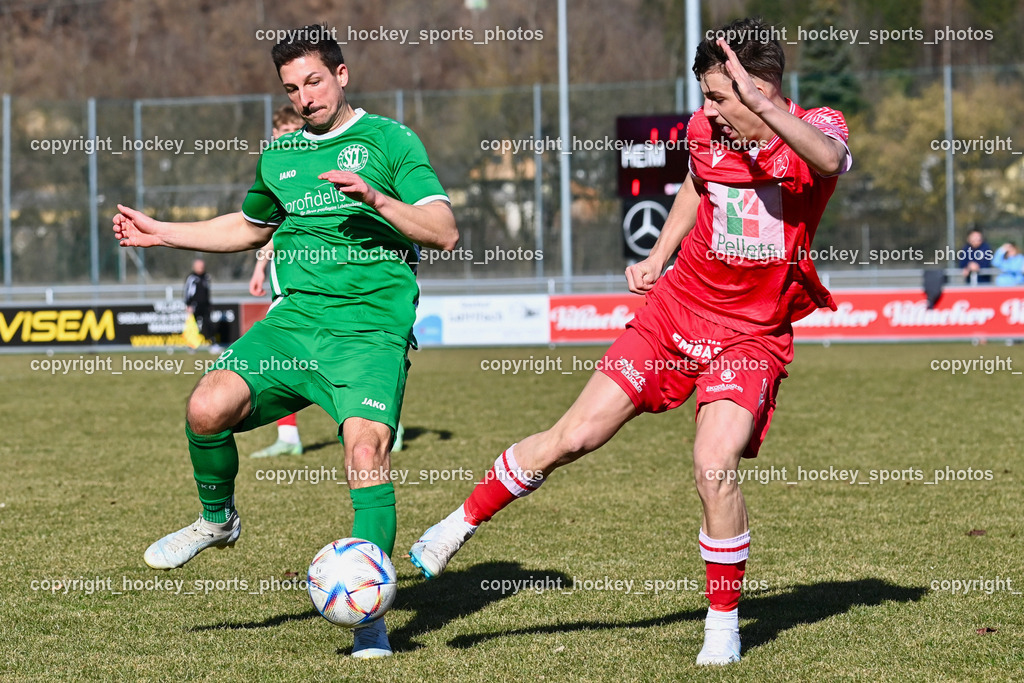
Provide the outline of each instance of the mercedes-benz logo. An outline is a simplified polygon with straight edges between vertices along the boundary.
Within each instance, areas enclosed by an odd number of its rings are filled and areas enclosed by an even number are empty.
[[[623,227],[625,240],[628,247],[639,256],[646,257],[654,245],[667,218],[668,210],[656,201],[640,201],[628,210],[623,220]]]

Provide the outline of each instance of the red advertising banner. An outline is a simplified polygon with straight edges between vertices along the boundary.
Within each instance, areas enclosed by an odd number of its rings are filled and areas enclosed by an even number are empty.
[[[636,311],[644,302],[644,297],[632,294],[591,294],[589,295],[551,295],[549,313],[550,323],[550,342],[555,343],[571,343],[610,342],[615,340],[625,328],[625,324],[632,319]]]
[[[249,301],[245,301],[240,304],[241,332],[243,334],[249,330],[256,322],[264,318],[270,306],[270,301],[261,301],[257,302]]]
[[[933,309],[929,309],[926,295],[919,289],[881,289],[832,291],[838,310],[821,309],[794,324],[796,341],[903,341],[995,339],[1024,337],[1024,287],[981,286],[973,287],[947,287]]]
[[[821,309],[794,324],[796,341],[913,341],[1024,338],[1024,287],[977,286],[973,287],[946,287],[934,309],[929,309],[926,296],[921,289],[873,289],[832,291],[838,310]],[[554,295],[550,297],[551,343],[613,342],[643,302],[643,297],[630,294],[592,294],[588,295]]]
[[[796,340],[801,342],[971,340],[1024,338],[1024,287],[977,286],[973,287],[947,287],[933,310],[929,309],[925,294],[917,288],[894,289],[834,290],[833,295],[839,310],[821,309],[794,324]],[[549,297],[548,323],[551,343],[612,343],[645,300],[642,296],[628,294],[607,294],[553,295]],[[417,332],[428,345],[471,345],[484,343],[463,326],[435,334],[436,340],[422,330]],[[265,315],[269,303],[260,301],[240,303],[240,326],[242,333]],[[444,309],[446,299],[464,301],[469,297],[437,297],[428,302],[421,302],[421,312]],[[519,339],[517,343],[542,343],[539,334],[534,342]],[[495,297],[480,297],[491,301]]]

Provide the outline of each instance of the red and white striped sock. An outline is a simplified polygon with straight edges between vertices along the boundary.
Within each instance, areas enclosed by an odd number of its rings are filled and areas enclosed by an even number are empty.
[[[712,539],[701,530],[699,536],[700,553],[706,564],[706,595],[710,602],[710,609],[719,612],[731,612],[737,609],[740,596],[746,561],[749,554],[750,535],[748,531],[734,538],[726,539]]]
[[[463,505],[465,513],[465,521],[473,525],[477,525],[492,518],[494,514],[518,498],[524,497],[538,488],[544,482],[544,476],[540,471],[532,472],[524,470],[516,463],[513,444],[497,458],[493,466],[476,486]]]

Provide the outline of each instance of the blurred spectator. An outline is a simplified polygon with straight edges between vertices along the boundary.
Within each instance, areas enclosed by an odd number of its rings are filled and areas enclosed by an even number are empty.
[[[203,259],[198,258],[193,261],[192,271],[186,279],[184,287],[184,299],[188,312],[194,315],[201,334],[213,344],[210,348],[210,353],[219,353],[222,349],[215,340],[216,334],[210,316],[210,278],[205,269],[205,263]]]
[[[967,283],[972,283],[972,276],[976,276],[976,283],[991,283],[991,276],[978,272],[992,267],[992,249],[985,240],[981,230],[976,228],[968,233],[965,245],[962,249],[959,265]]]
[[[1001,271],[996,277],[996,284],[1002,286],[1024,285],[1024,256],[1012,241],[1002,245],[994,254],[992,260],[992,265]]]

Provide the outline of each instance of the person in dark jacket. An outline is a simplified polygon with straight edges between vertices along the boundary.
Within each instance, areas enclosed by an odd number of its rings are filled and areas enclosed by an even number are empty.
[[[197,325],[201,334],[213,343],[211,347],[211,352],[219,352],[220,348],[215,341],[215,329],[210,319],[210,300],[211,280],[205,269],[205,261],[198,258],[193,261],[192,271],[185,280],[184,291],[184,299],[188,312],[195,316]]]
[[[968,233],[964,247],[960,251],[959,266],[966,281],[970,284],[973,273],[977,273],[977,284],[991,283],[991,275],[977,272],[992,268],[993,251],[985,240],[982,230],[975,228]]]

